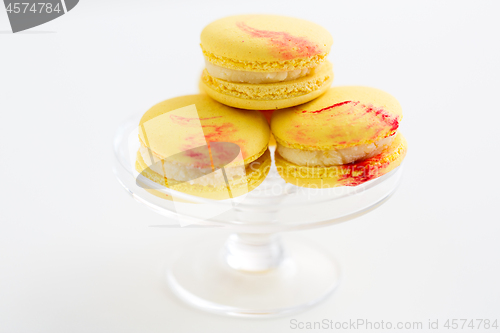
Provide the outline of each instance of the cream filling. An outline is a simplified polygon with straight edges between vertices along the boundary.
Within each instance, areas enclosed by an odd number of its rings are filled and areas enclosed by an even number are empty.
[[[321,150],[303,150],[285,147],[277,143],[277,151],[281,156],[290,162],[300,166],[317,167],[326,167],[347,164],[360,160],[370,158],[377,155],[390,146],[395,136],[394,135],[369,144],[365,144],[341,149]]]
[[[150,154],[150,150],[145,146],[142,143],[139,151],[146,165],[153,171],[169,179],[186,182],[192,185],[214,186],[215,187],[226,184],[223,173],[220,169],[213,172],[212,168],[198,168],[190,166],[181,165],[176,163],[163,160],[152,154],[152,160]],[[228,181],[236,180],[246,176],[245,165],[238,165],[224,168]]]
[[[257,72],[236,70],[222,67],[212,64],[206,58],[205,60],[206,68],[210,76],[230,82],[241,83],[259,84],[264,83],[273,83],[294,80],[307,75],[311,72],[312,68],[299,69],[290,71],[268,72]]]

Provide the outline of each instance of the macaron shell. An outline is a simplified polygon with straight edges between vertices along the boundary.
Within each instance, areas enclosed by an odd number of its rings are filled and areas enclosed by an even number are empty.
[[[235,109],[219,103],[207,96],[207,95],[195,95],[183,96],[167,100],[154,106],[145,113],[141,119],[139,126],[139,140],[154,153],[159,160],[169,157],[175,158],[176,163],[193,165],[193,160],[179,153],[197,147],[205,145],[210,142],[231,142],[237,144],[241,150],[243,162],[247,163],[255,160],[266,151],[270,135],[269,127],[265,118],[259,112]]]
[[[397,130],[402,117],[402,110],[398,101],[388,93],[375,88],[351,86],[331,88],[318,98],[308,103],[291,108],[276,111],[273,115],[271,121],[272,131],[278,143],[291,148],[307,150],[320,150],[339,149],[359,145],[372,143],[394,134]]]
[[[329,52],[333,41],[331,36],[327,30],[314,23],[300,19],[274,15],[239,15],[222,18],[211,23],[204,28],[200,36],[202,49],[207,59],[216,65],[232,69],[252,71],[266,71],[289,70],[311,67],[321,62]]]
[[[269,125],[270,127],[270,123],[272,114],[275,110],[276,109],[272,109],[270,110],[258,110],[265,118]],[[268,147],[276,146],[276,141],[272,133],[270,133],[270,137],[268,145]],[[202,81],[200,80],[198,86],[200,95],[201,94],[205,94],[204,88],[202,86]]]
[[[327,167],[308,167],[295,165],[287,161],[276,152],[275,155],[275,161],[278,172],[283,179],[287,182],[300,187],[321,188],[325,188],[341,186],[356,186],[379,177],[391,171],[401,164],[407,152],[407,142],[401,133],[398,133],[389,147],[380,154],[368,159],[358,162],[346,165]]]
[[[312,100],[324,93],[331,85],[333,81],[333,71],[331,63],[325,62],[309,75],[293,80],[276,83],[258,84],[234,83],[215,78],[209,75],[206,70],[203,72],[200,85],[207,94],[214,99],[224,104],[238,108],[250,110],[257,110],[280,109],[302,104]]]
[[[187,182],[179,182],[167,179],[161,175],[153,171],[147,166],[139,152],[137,154],[135,168],[140,174],[160,185],[167,187],[180,192],[200,197],[218,200],[228,199],[228,192],[230,192],[232,197],[243,195],[254,189],[263,182],[270,170],[271,164],[270,152],[267,149],[259,158],[246,167],[246,179],[240,179],[238,183],[234,182],[230,182],[230,186],[222,185],[217,187],[194,184],[190,184]],[[172,197],[156,190],[148,190],[153,194],[161,198],[168,200],[173,200]],[[176,202],[180,199],[175,198]]]

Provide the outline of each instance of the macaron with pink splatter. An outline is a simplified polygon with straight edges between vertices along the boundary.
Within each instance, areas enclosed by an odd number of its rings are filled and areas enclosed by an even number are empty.
[[[277,142],[275,157],[276,165],[280,174],[286,181],[300,186],[321,188],[339,186],[355,186],[384,175],[400,165],[407,153],[407,142],[398,130],[402,119],[402,108],[398,101],[388,93],[374,88],[354,86],[332,87],[322,96],[308,103],[294,107],[275,111],[271,120],[271,130]]]
[[[333,80],[332,64],[326,59],[330,51],[333,41],[332,37],[328,31],[319,25],[302,19],[273,15],[237,15],[223,18],[213,22],[204,28],[201,34],[201,47],[204,55],[206,67],[201,77],[200,86],[210,97],[224,104],[242,109],[265,110],[286,108],[307,102],[321,95],[330,87]]]

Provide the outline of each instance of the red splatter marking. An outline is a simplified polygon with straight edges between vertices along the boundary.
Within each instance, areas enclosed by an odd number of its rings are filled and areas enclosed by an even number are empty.
[[[331,111],[336,108],[348,104],[352,104],[352,106],[360,105],[365,113],[353,118],[352,121],[357,120],[366,115],[374,113],[377,117],[381,118],[386,125],[390,127],[390,136],[398,129],[399,125],[399,121],[398,117],[390,114],[382,108],[378,108],[371,105],[366,105],[362,104],[358,101],[343,101],[319,110],[313,111],[302,110],[301,113],[312,114],[316,114],[321,113],[327,111]],[[376,123],[370,123],[366,126],[371,129]],[[377,137],[380,132],[386,127],[382,127],[377,130]],[[332,136],[333,137],[339,136],[334,133]],[[324,120],[329,120],[332,118],[328,118]],[[345,111],[344,114],[349,111]],[[294,126],[298,128],[298,125]]]
[[[229,135],[237,132],[236,127],[235,129],[234,124],[230,123],[224,123],[220,125],[214,124],[202,124],[203,129],[204,128],[209,128],[212,130],[208,133],[205,133],[205,137],[207,141],[207,142],[216,141],[224,141],[224,138],[227,138]]]
[[[330,110],[336,107],[351,103],[355,106],[360,103],[358,102],[349,101],[345,101],[343,102],[337,103],[333,105],[319,110],[313,111],[311,111],[303,110],[302,113],[310,113],[314,114],[316,113],[320,113],[324,111]]]
[[[192,150],[188,150],[184,151],[184,154],[189,157],[197,159],[204,158],[206,158],[207,154],[206,154]]]
[[[216,154],[216,157],[212,157],[220,161],[224,161],[228,159],[227,156],[234,153],[231,151],[226,151],[223,149],[210,149],[210,142],[231,142],[237,144],[241,150],[243,158],[246,158],[248,154],[244,147],[245,139],[232,139],[233,134],[237,132],[237,130],[233,123],[211,124],[202,124],[202,128],[204,128],[204,136],[194,134],[186,137],[185,140],[187,143],[180,147],[184,151],[207,144],[211,154]],[[193,163],[198,167],[208,167],[207,163],[206,154],[200,154],[197,156],[192,151],[188,154],[192,154],[193,156],[185,155],[194,159]],[[200,118],[201,120],[217,118],[220,117],[213,117],[211,118]]]
[[[393,132],[397,130],[399,126],[399,122],[397,118],[398,117],[394,117],[387,112],[387,111],[382,108],[378,108],[374,107],[371,105],[367,106],[363,106],[365,107],[365,112],[368,113],[374,113],[378,116],[382,118],[382,119],[387,125],[391,126],[391,132]]]
[[[366,182],[377,178],[383,175],[381,171],[389,165],[390,161],[382,163],[377,163],[387,154],[383,151],[382,153],[373,157],[368,159],[343,166],[343,170],[348,170],[348,173],[343,174],[338,180],[346,186],[357,186]]]
[[[190,163],[193,167],[200,168],[207,168],[211,167],[211,161],[209,147],[206,146],[204,142],[203,144],[193,148],[189,145],[185,145],[182,147],[183,151],[182,154],[186,157],[188,157],[189,165]]]
[[[190,127],[194,127],[197,126],[197,123],[191,123],[192,121],[197,120],[201,121],[219,118],[223,117],[221,116],[210,117],[204,118],[190,117],[186,117],[175,115],[170,115],[170,119],[176,124],[182,126]]]
[[[322,51],[318,45],[308,40],[307,38],[294,36],[286,32],[261,30],[250,27],[243,22],[237,22],[236,25],[239,29],[255,38],[263,38],[268,39],[268,42],[272,47],[276,55],[281,58],[286,60],[304,57],[310,57],[322,53]]]
[[[334,145],[357,145],[357,138],[364,139],[373,138],[373,140],[380,139],[393,135],[397,130],[399,126],[399,117],[388,112],[382,108],[371,105],[365,105],[358,101],[343,101],[318,110],[301,110],[300,107],[296,107],[294,112],[299,116],[290,126],[287,132],[293,139],[300,143],[309,145],[314,147],[323,140],[333,139]],[[320,129],[310,121],[312,118],[319,119],[322,123]],[[361,129],[361,125],[366,133],[363,137],[359,137],[356,132]],[[322,133],[322,137],[318,137],[318,130]]]
[[[234,160],[239,155],[241,150],[239,146],[235,144],[231,143],[227,143],[217,144],[215,142],[211,142],[214,144],[209,144],[213,164],[216,168],[220,168],[228,164]]]

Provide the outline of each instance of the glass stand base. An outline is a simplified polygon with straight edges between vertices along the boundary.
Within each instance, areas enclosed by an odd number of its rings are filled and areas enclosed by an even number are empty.
[[[304,310],[326,298],[338,286],[340,277],[338,265],[334,259],[326,252],[312,244],[291,239],[283,242],[274,235],[272,239],[273,245],[278,241],[282,251],[278,251],[281,259],[267,269],[250,271],[234,268],[231,264],[232,255],[228,251],[228,242],[233,248],[231,252],[235,253],[232,235],[226,243],[221,239],[212,240],[197,244],[182,251],[167,271],[167,279],[171,288],[177,296],[189,304],[209,312],[242,317],[264,317],[285,315]],[[247,252],[256,253],[255,248]],[[266,248],[271,248],[267,242]],[[250,266],[247,267],[259,267],[259,265]]]

